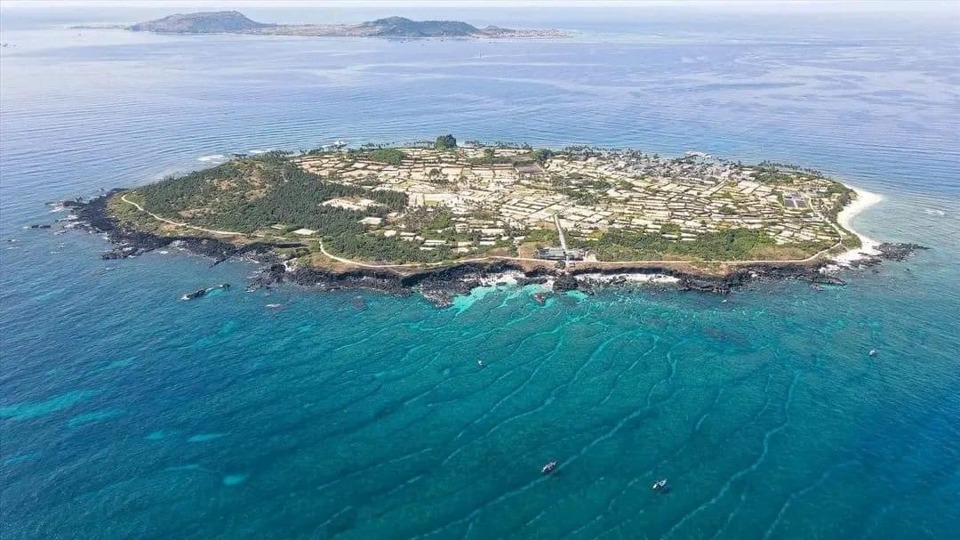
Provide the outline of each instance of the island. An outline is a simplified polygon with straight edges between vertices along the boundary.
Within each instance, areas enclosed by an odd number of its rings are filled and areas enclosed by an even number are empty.
[[[545,39],[570,37],[568,33],[553,29],[515,29],[492,26],[481,28],[459,21],[436,20],[416,21],[402,17],[394,16],[356,24],[273,24],[256,22],[237,11],[220,11],[177,14],[128,26],[99,26],[95,28],[118,28],[139,32],[148,32],[172,34],[232,34],[278,36],[349,37],[367,37],[403,39],[424,38],[522,39],[536,38]]]
[[[466,142],[462,145],[450,134],[432,140],[402,145],[365,145],[350,149],[343,142],[297,153],[270,150],[256,155],[236,154],[226,163],[133,189],[119,189],[94,200],[68,203],[88,226],[108,234],[117,245],[105,258],[135,256],[172,243],[219,259],[245,255],[267,264],[254,286],[267,286],[283,281],[327,287],[354,286],[396,291],[418,288],[442,303],[477,284],[504,280],[549,282],[559,291],[637,279],[676,283],[680,288],[723,292],[758,277],[801,278],[815,284],[843,282],[823,270],[836,259],[863,249],[861,237],[842,225],[841,212],[859,197],[856,191],[816,170],[775,163],[744,164],[696,152],[669,158],[636,150],[583,147],[535,148],[525,144]],[[873,253],[902,257],[904,246],[885,244]],[[867,257],[860,264],[874,264],[879,259]]]

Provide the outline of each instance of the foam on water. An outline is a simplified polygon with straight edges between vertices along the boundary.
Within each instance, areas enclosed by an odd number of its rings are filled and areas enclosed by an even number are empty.
[[[482,299],[492,292],[496,291],[498,287],[494,285],[488,286],[479,286],[472,289],[469,294],[456,296],[452,302],[452,308],[459,314],[460,314],[467,310],[478,301]]]
[[[197,161],[202,163],[214,165],[224,163],[229,160],[229,157],[223,154],[213,154],[202,156],[197,158]]]

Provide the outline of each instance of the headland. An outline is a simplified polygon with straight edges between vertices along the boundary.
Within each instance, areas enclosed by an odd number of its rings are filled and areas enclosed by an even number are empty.
[[[824,271],[835,264],[869,266],[887,256],[900,259],[914,247],[875,243],[849,228],[853,216],[878,201],[878,196],[851,188],[812,169],[771,163],[749,165],[694,152],[670,159],[636,150],[591,148],[537,149],[521,144],[458,143],[452,135],[397,146],[333,144],[297,154],[275,151],[254,155],[237,154],[227,163],[130,190],[117,190],[90,202],[67,202],[88,227],[106,234],[118,246],[104,257],[121,259],[172,244],[221,260],[243,255],[266,265],[251,287],[271,286],[282,281],[325,288],[362,287],[395,292],[419,290],[440,303],[477,285],[505,280],[550,284],[555,291],[652,282],[682,289],[725,293],[754,279],[802,279],[815,284],[842,284],[841,278]]]

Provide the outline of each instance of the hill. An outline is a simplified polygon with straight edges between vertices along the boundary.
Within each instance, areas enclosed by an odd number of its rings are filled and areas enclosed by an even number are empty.
[[[162,33],[247,33],[258,30],[271,25],[256,22],[248,18],[238,11],[221,11],[217,12],[201,12],[185,14],[175,14],[159,19],[135,24],[128,28],[133,31],[144,31]]]
[[[407,18],[394,16],[364,23],[360,26],[376,28],[374,36],[389,37],[464,37],[480,35],[481,31],[477,28],[467,23],[459,21],[432,20],[422,21],[414,21]]]
[[[416,21],[403,17],[394,16],[356,24],[267,24],[254,21],[237,11],[220,11],[170,15],[160,19],[138,23],[126,28],[132,31],[183,34],[208,34],[217,33],[329,37],[432,38],[436,37],[461,38],[550,38],[567,37],[565,33],[549,29],[533,29],[517,30],[492,26],[481,29],[462,21],[433,20]]]

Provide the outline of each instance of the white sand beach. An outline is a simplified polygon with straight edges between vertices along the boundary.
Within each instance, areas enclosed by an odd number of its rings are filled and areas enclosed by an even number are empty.
[[[881,195],[863,190],[852,186],[846,185],[857,194],[857,198],[840,212],[837,217],[837,222],[845,229],[858,236],[861,241],[862,247],[846,251],[833,259],[836,263],[846,266],[865,257],[879,253],[876,247],[880,243],[857,232],[851,225],[854,218],[868,208],[884,200]]]

